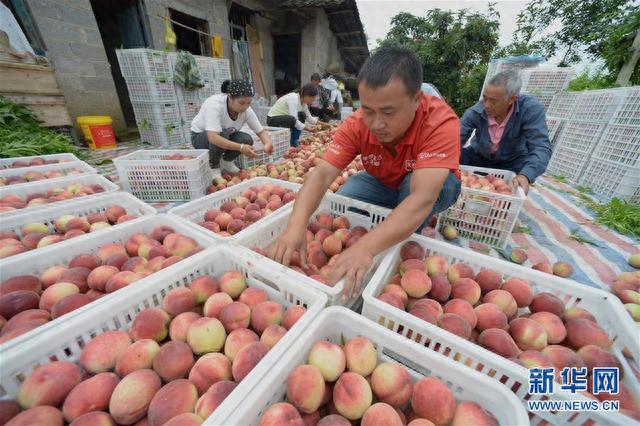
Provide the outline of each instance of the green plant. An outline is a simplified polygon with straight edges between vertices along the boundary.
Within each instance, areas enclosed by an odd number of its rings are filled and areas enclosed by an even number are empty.
[[[39,128],[41,122],[33,113],[30,109],[25,106],[18,104],[3,96],[0,96],[0,127],[7,128]]]
[[[615,87],[615,76],[607,73],[601,69],[592,74],[587,68],[583,72],[571,80],[567,88],[567,91],[579,91],[601,89]]]
[[[591,208],[596,214],[596,222],[607,226],[622,234],[640,237],[640,205],[636,204],[632,204],[614,197],[610,202],[603,204],[595,202],[588,197],[582,194],[581,198],[587,207]]]

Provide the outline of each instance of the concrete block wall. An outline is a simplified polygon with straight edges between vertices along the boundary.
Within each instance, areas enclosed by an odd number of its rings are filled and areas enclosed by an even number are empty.
[[[122,133],[125,129],[125,124],[106,54],[91,5],[89,0],[26,0],[36,24],[44,40],[48,57],[54,66],[57,81],[66,99],[68,110],[73,119],[80,115],[110,115],[117,133]]]
[[[306,82],[314,72],[322,72],[330,63],[336,63],[343,67],[343,65],[338,53],[336,37],[330,29],[328,17],[323,9],[315,9],[313,13],[313,18],[302,30],[301,44],[302,48],[301,57],[301,81]]]

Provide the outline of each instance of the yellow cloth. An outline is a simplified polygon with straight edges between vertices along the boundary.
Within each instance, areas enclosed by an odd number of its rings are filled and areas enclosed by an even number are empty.
[[[176,35],[172,29],[170,21],[168,16],[166,16],[165,19],[165,45],[175,47],[176,45],[176,39],[177,41]]]
[[[222,37],[218,35],[211,37],[212,48],[213,54],[212,56],[215,58],[223,58],[224,50]]]

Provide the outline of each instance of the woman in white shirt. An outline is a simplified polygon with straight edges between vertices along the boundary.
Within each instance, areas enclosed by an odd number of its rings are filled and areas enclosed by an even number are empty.
[[[271,108],[267,115],[267,125],[275,127],[288,128],[291,130],[291,138],[290,145],[296,147],[299,145],[299,138],[302,130],[315,131],[314,125],[318,122],[318,118],[312,116],[309,110],[309,106],[313,103],[318,93],[318,88],[312,83],[306,83],[299,92],[291,92],[279,98]],[[309,122],[311,125],[305,125],[304,121]]]
[[[239,170],[233,161],[241,154],[251,157],[256,159],[257,155],[253,149],[253,139],[249,134],[239,131],[245,123],[258,136],[264,145],[264,149],[267,154],[272,154],[273,147],[268,133],[259,122],[257,116],[250,106],[254,92],[250,83],[243,80],[226,80],[221,87],[222,94],[214,95],[205,100],[200,110],[191,123],[191,133],[192,145],[197,149],[209,149],[209,158],[214,177],[220,176],[221,171],[237,174]]]

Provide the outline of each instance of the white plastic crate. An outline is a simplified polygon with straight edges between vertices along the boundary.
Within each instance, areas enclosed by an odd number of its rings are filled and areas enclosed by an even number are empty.
[[[591,123],[607,123],[625,99],[627,88],[619,88],[617,89],[608,89],[587,91],[579,92],[578,96],[572,110],[571,120],[579,120]]]
[[[460,166],[460,170],[465,170],[481,175],[493,175],[508,182],[514,195],[500,194],[462,186],[460,195],[455,204],[439,214],[437,227],[438,231],[445,225],[450,225],[457,229],[460,236],[466,238],[500,248],[504,247],[510,235],[526,197],[521,188],[515,188],[512,183],[515,173],[507,170],[503,170],[468,166]]]
[[[174,103],[178,101],[175,93],[173,80],[157,77],[130,77],[125,80],[131,102],[145,102],[168,103]]]
[[[162,147],[167,148],[185,143],[181,123],[168,123],[164,125],[158,126],[143,122],[137,123],[141,141],[157,147]]]
[[[84,185],[91,185],[96,184],[101,186],[105,190],[102,192],[110,192],[120,190],[117,185],[100,175],[94,174],[84,174],[86,175],[72,176],[35,182],[25,185],[15,185],[0,187],[0,198],[10,195],[17,195],[24,199],[31,195],[38,194],[42,194],[46,195],[47,191],[54,188],[63,188],[69,185],[76,183]],[[20,213],[28,211],[30,212],[42,209],[53,205],[58,206],[62,205],[71,201],[95,195],[77,197],[70,199],[41,205],[29,206],[23,209],[18,209],[5,212],[0,212],[0,218],[4,219]]]
[[[565,178],[572,183],[577,183],[586,165],[590,158],[590,153],[579,151],[561,146],[558,140],[556,140],[553,152],[545,173],[548,175],[561,176]]]
[[[547,92],[558,92],[565,89],[576,72],[571,68],[551,67],[537,67],[535,68],[521,70],[520,74],[522,81],[522,90],[528,92],[540,91]]]
[[[449,357],[502,383],[514,392],[526,407],[527,401],[546,399],[546,395],[529,395],[529,377],[527,369],[490,351],[377,299],[383,288],[395,273],[400,257],[400,252],[403,242],[390,249],[363,294],[364,302],[362,315],[417,343]],[[506,278],[515,277],[527,280],[535,293],[550,292],[562,299],[568,307],[578,306],[589,311],[609,334],[613,342],[612,350],[623,367],[627,383],[638,387],[628,359],[621,352],[627,348],[631,353],[633,363],[637,366],[640,359],[640,347],[635,326],[617,297],[607,292],[582,285],[570,280],[541,272],[423,236],[414,235],[406,241],[416,241],[426,248],[428,256],[437,255],[445,257],[449,263],[462,262],[469,264],[476,273],[485,268],[489,268],[499,272]],[[583,425],[589,419],[598,424],[629,424],[629,418],[614,412],[535,412],[531,424],[539,424],[541,418],[555,425]],[[584,397],[566,392],[556,392],[550,399],[573,400]]]
[[[555,138],[563,126],[564,122],[563,120],[558,118],[547,116],[546,120],[548,131],[548,136],[552,147],[556,146],[555,145]]]
[[[597,144],[606,125],[601,123],[591,123],[569,120],[564,125],[561,133],[557,135],[556,146],[559,146],[581,152],[591,153]]]
[[[259,121],[263,126],[267,126],[267,115],[269,111],[271,108],[270,106],[252,105],[251,107],[254,111],[257,116]]]
[[[142,48],[134,49],[116,49],[116,54],[122,75],[126,78],[135,77],[150,77],[171,78],[173,75],[173,69],[170,65],[167,53],[150,49]]]
[[[59,164],[65,162],[80,161],[74,154],[66,153],[61,153],[59,154],[53,154],[38,156],[15,157],[7,158],[0,158],[0,170],[15,168],[10,166],[15,162],[18,161],[28,162],[32,160],[37,158],[41,158],[47,161],[57,161],[51,164]],[[23,166],[26,167],[34,167],[32,166]]]
[[[636,86],[627,88],[627,94],[624,100],[614,114],[609,124],[612,124],[634,126],[640,126],[640,87]]]
[[[189,200],[203,196],[211,180],[211,170],[209,166],[209,151],[205,149],[197,150],[140,150],[117,158],[112,161],[116,167],[123,190],[127,191],[145,201],[182,201]],[[182,160],[167,160],[162,158],[172,154],[181,154],[195,158]]]
[[[633,126],[609,124],[604,130],[598,143],[593,152],[593,156],[599,158],[609,160],[630,167],[640,167],[640,126]]]
[[[157,226],[164,225],[172,227],[176,232],[192,238],[204,249],[216,245],[216,240],[198,229],[188,222],[174,216],[161,215],[149,215],[130,221],[108,229],[98,231],[85,238],[75,238],[42,248],[35,252],[30,252],[2,260],[2,268],[0,268],[0,282],[19,275],[35,275],[39,276],[49,267],[60,264],[68,264],[76,255],[88,253],[96,253],[100,247],[106,244],[115,242],[124,244],[130,236],[136,233],[149,233]],[[77,310],[50,322],[0,345],[0,359],[4,359],[3,354],[13,348],[18,347],[42,332],[58,328],[61,324],[65,323],[82,310]],[[123,290],[106,295],[82,308],[89,310],[112,298],[113,295],[124,292],[126,296],[139,282],[135,282]],[[170,270],[181,261],[167,268],[166,271]],[[154,278],[158,272],[149,276]]]
[[[219,409],[203,424],[208,425],[233,424],[246,426],[259,424],[261,416],[268,407],[275,403],[285,401],[288,376],[294,368],[307,363],[309,350],[317,340],[328,340],[337,344],[356,337],[364,337],[372,341],[377,350],[379,362],[397,362],[405,366],[414,380],[429,376],[436,376],[449,387],[458,401],[474,401],[494,415],[500,425],[524,425],[529,424],[527,415],[516,397],[503,386],[438,354],[417,345],[364,318],[353,312],[341,307],[332,307],[324,310],[299,338],[295,345],[290,348],[248,395],[242,396],[233,395],[236,410]]]
[[[362,226],[368,230],[370,230],[385,219],[391,212],[391,210],[332,193],[326,193],[313,217],[320,213],[328,213],[334,216],[343,216],[347,217],[352,228],[356,226]],[[286,230],[291,212],[290,208],[275,213],[264,219],[257,232],[248,233],[238,238],[233,242],[246,247],[265,249],[273,242]],[[333,305],[343,305],[351,307],[358,301],[360,294],[353,294],[351,298],[347,300],[343,299],[342,294],[344,287],[344,279],[339,280],[332,288],[305,275],[260,255],[259,256],[270,263],[274,269],[281,270],[300,282],[313,287],[328,295],[328,304]],[[382,257],[383,253],[375,257],[371,270],[365,276],[363,280],[363,289],[371,277]],[[357,208],[360,212],[350,210]]]
[[[169,124],[175,125],[181,122],[180,112],[177,103],[164,103],[142,102],[132,102],[136,120],[139,127],[145,127],[145,125],[162,126]]]
[[[224,80],[215,80],[212,82],[205,82],[205,86],[199,90],[203,102],[209,97],[221,93],[221,86]]]
[[[556,94],[555,94],[546,112],[547,116],[555,117],[556,118],[565,120],[571,118],[572,111],[575,104],[580,94],[576,92],[561,92]]]
[[[152,207],[128,193],[119,191],[96,195],[89,198],[85,197],[70,201],[58,206],[55,204],[32,212],[27,210],[23,213],[17,213],[7,218],[3,218],[0,224],[0,230],[4,232],[15,232],[20,238],[22,235],[21,227],[29,223],[43,223],[47,225],[50,230],[54,231],[54,220],[59,217],[68,214],[85,217],[91,213],[96,213],[103,212],[109,207],[115,205],[121,206],[130,214],[138,216],[151,215],[156,214],[156,210]],[[84,238],[95,233],[90,233],[76,238]],[[31,254],[34,250],[27,252]]]
[[[531,92],[533,93],[528,93],[534,96],[542,105],[543,106],[545,111],[547,111],[551,103],[553,98],[556,95],[553,93],[545,92],[535,93]]]
[[[55,171],[62,172],[62,176],[37,180],[33,181],[9,185],[7,186],[13,186],[28,185],[34,182],[38,182],[66,177],[68,173],[78,173],[72,175],[75,176],[86,174],[94,174],[98,172],[86,163],[82,161],[75,161],[62,163],[13,169],[0,169],[0,178],[7,178],[17,176],[22,176],[27,173],[32,172],[42,173],[46,172]]]
[[[245,126],[240,130],[250,135],[254,141],[253,148],[258,156],[253,159],[241,154],[236,161],[239,168],[244,169],[250,168],[261,163],[273,162],[282,158],[290,146],[290,138],[291,133],[289,129],[276,127],[262,127],[268,131],[273,145],[273,151],[271,155],[267,154],[264,150],[262,142],[254,132],[250,130],[248,126]]]
[[[585,167],[579,182],[580,184],[589,188],[595,193],[608,199],[615,197],[622,199],[631,200],[640,187],[640,163],[634,166],[630,166],[620,162],[611,161],[599,157],[594,154]]]
[[[297,193],[302,188],[300,184],[293,183],[286,181],[265,177],[257,177],[208,195],[171,209],[168,213],[174,215],[181,217],[192,222],[198,222],[203,221],[204,214],[207,210],[220,207],[224,202],[229,201],[240,195],[244,191],[253,186],[259,186],[267,184],[271,184],[290,189]],[[227,237],[222,236],[203,228],[202,229],[218,240],[223,241],[233,241],[246,235],[256,232],[260,232],[260,225],[266,219],[263,218],[258,221],[250,225],[237,234]],[[283,211],[292,209],[293,201],[282,206],[277,212]]]
[[[308,310],[239,384],[214,413],[236,410],[238,404],[261,380],[296,341],[305,329],[309,327],[325,305],[325,295],[304,287],[258,263],[246,249],[220,246],[197,254],[135,283],[124,292],[116,292],[112,296],[99,299],[102,303],[93,303],[77,310],[73,316],[67,315],[64,322],[51,321],[59,323],[43,330],[28,343],[1,350],[3,367],[0,371],[0,397],[16,397],[22,383],[37,366],[48,363],[53,355],[60,361],[78,362],[83,347],[95,336],[111,330],[127,330],[139,312],[146,308],[162,306],[163,297],[172,289],[185,286],[199,276],[213,274],[219,276],[228,270],[235,269],[244,273],[248,286],[259,288],[267,292],[269,299],[288,307],[294,305],[304,305]]]

